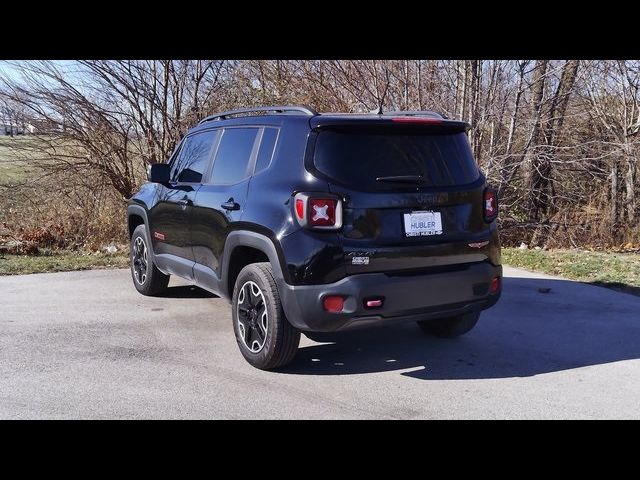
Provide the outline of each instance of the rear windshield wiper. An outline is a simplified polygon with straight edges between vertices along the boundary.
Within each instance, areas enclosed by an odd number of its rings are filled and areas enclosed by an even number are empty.
[[[401,175],[399,176],[387,176],[377,177],[375,181],[382,182],[390,182],[403,183],[420,184],[424,183],[424,179],[422,175]]]

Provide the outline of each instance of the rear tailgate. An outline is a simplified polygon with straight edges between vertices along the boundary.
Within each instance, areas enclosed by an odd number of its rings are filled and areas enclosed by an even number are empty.
[[[328,180],[331,190],[345,198],[341,237],[344,250],[345,268],[349,274],[371,272],[405,273],[430,267],[464,268],[462,264],[486,260],[488,251],[475,245],[487,240],[491,234],[490,225],[484,222],[482,201],[485,182],[473,158],[463,124],[459,122],[417,125],[408,123],[385,125],[378,121],[374,124],[325,125],[317,129],[311,167],[315,172]]]
[[[359,192],[339,190],[347,199],[344,210],[342,239],[346,270],[349,274],[371,272],[393,272],[483,261],[489,257],[487,247],[477,248],[492,235],[488,225],[484,224],[482,213],[482,193],[484,186],[480,186],[466,191],[446,192],[435,194],[382,194],[373,202]],[[425,211],[440,215],[442,233],[408,237],[405,226],[405,215]]]

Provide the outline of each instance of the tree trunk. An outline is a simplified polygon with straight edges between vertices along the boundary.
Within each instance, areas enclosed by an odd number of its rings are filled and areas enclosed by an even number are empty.
[[[563,124],[570,96],[578,70],[578,60],[569,60],[564,64],[560,79],[553,97],[547,120],[544,125],[544,146],[540,150],[539,154],[535,156],[536,169],[539,174],[535,181],[536,187],[532,192],[536,215],[550,216],[554,211],[553,198],[553,160],[555,156],[556,142]]]
[[[630,226],[634,225],[635,219],[635,211],[636,207],[635,196],[635,159],[628,144],[625,147],[626,170],[625,175],[625,204],[628,222]]]
[[[468,68],[466,60],[457,61],[457,76],[458,80],[457,84],[456,101],[456,117],[464,121],[467,111],[467,98]]]
[[[533,86],[533,108],[535,112],[535,119],[529,143],[525,148],[525,159],[529,155],[527,178],[527,183],[529,194],[529,202],[528,209],[530,218],[537,221],[540,217],[542,194],[540,190],[544,182],[543,177],[545,173],[541,167],[543,163],[537,148],[541,142],[541,133],[543,130],[543,102],[546,84],[546,76],[548,64],[548,60],[536,61]]]
[[[480,149],[482,138],[482,130],[479,125],[480,96],[482,76],[482,61],[478,60],[474,60],[470,62],[471,75],[470,90],[471,88],[470,96],[469,123],[473,126],[472,135],[472,143],[474,155],[477,162],[480,163],[481,159]]]
[[[618,221],[618,192],[619,162],[617,158],[615,158],[612,163],[610,177],[610,221],[611,225],[615,232]]]
[[[562,127],[571,92],[576,79],[579,63],[577,60],[569,60],[564,65],[560,80],[553,98],[545,133],[545,140],[548,145],[555,145],[555,139]]]
[[[422,89],[422,62],[419,60],[415,62],[417,67],[416,70],[417,93],[418,101],[418,110],[423,110]]]
[[[518,86],[515,99],[514,108],[509,127],[509,131],[508,136],[506,150],[507,155],[510,154],[514,135],[516,122],[519,111],[523,90],[524,79],[525,75],[526,66],[529,64],[524,62],[519,65],[519,77]]]

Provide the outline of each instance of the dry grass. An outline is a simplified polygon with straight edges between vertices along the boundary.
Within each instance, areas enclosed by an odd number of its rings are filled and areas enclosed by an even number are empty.
[[[0,245],[11,240],[25,243],[17,252],[34,253],[43,248],[60,248],[88,253],[98,251],[108,244],[126,245],[125,201],[115,193],[111,187],[101,182],[95,175],[82,169],[59,171],[52,170],[46,159],[30,157],[30,142],[38,141],[30,137],[0,138]]]
[[[103,268],[124,268],[128,267],[129,258],[127,252],[122,252],[111,255],[105,254],[80,254],[76,252],[68,252],[44,252],[43,254],[35,256],[29,255],[0,255],[0,275],[14,275],[38,273],[80,270]]]
[[[640,253],[623,253],[613,252],[558,249],[560,250],[522,250],[515,248],[503,248],[502,255],[503,263],[514,266],[577,280],[626,292],[640,295]]]

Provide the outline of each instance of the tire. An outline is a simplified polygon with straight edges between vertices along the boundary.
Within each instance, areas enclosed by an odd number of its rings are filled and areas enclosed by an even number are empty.
[[[468,332],[475,326],[478,321],[480,316],[480,312],[474,312],[457,316],[438,319],[418,321],[417,324],[424,333],[442,338],[454,338],[462,335]]]
[[[149,247],[149,240],[147,237],[145,225],[139,225],[134,231],[131,238],[130,253],[130,263],[132,279],[135,287],[138,292],[147,296],[155,296],[165,291],[169,282],[170,276],[164,274],[155,266],[152,253]]]
[[[237,343],[243,356],[252,366],[264,370],[274,369],[289,364],[295,357],[300,339],[300,332],[289,323],[285,316],[270,263],[254,263],[243,268],[237,278],[234,288],[232,299],[232,311],[233,325]]]

